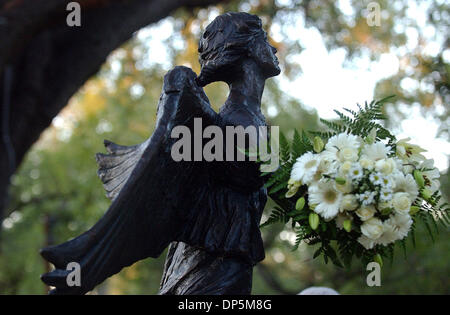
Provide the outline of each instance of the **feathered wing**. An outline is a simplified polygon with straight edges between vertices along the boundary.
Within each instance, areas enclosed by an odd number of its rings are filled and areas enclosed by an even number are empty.
[[[51,293],[58,294],[85,294],[108,277],[139,260],[149,257],[158,257],[171,241],[176,240],[182,235],[187,220],[189,220],[190,209],[199,207],[197,199],[192,197],[196,192],[195,190],[204,179],[202,174],[206,174],[203,163],[183,161],[175,162],[171,156],[171,148],[176,139],[171,139],[171,130],[178,125],[186,125],[192,130],[194,117],[201,117],[203,126],[215,123],[217,116],[210,106],[206,96],[201,88],[195,82],[196,74],[187,67],[176,67],[165,76],[163,90],[158,107],[158,116],[154,133],[145,143],[132,147],[119,146],[110,142],[105,143],[110,155],[97,155],[99,166],[99,175],[103,182],[108,195],[113,201],[107,212],[91,229],[79,236],[65,243],[43,249],[41,253],[44,258],[55,265],[55,270],[42,276],[42,280],[49,285],[56,287]],[[66,267],[70,262],[77,262],[81,268],[81,286],[68,287],[66,279],[70,272]]]
[[[121,190],[129,178],[132,172],[138,163],[147,146],[148,146],[149,140],[146,141],[138,145],[132,146],[124,146],[118,145],[110,141],[106,140],[104,141],[105,147],[109,154],[105,154],[99,153],[96,155],[96,159],[99,166],[98,175],[102,182],[108,198],[114,200],[119,194]]]

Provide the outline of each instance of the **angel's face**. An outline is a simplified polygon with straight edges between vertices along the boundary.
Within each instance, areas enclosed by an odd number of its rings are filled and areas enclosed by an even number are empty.
[[[264,33],[264,37],[255,41],[255,45],[251,49],[251,54],[257,63],[261,66],[266,77],[270,77],[278,75],[280,72],[279,62],[276,54],[277,50],[268,42],[266,33]]]

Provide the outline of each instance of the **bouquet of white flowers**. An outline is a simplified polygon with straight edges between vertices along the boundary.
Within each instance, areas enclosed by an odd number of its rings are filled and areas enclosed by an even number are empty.
[[[313,137],[312,141],[304,131],[301,135],[296,131],[291,145],[282,134],[280,145],[280,153],[282,164],[278,170],[271,175],[266,185],[269,190],[269,195],[277,204],[270,217],[262,226],[281,221],[286,223],[290,220],[297,234],[296,248],[302,240],[308,244],[321,244],[313,257],[324,255],[325,263],[329,259],[338,266],[350,265],[353,256],[361,258],[364,263],[374,260],[382,264],[382,257],[393,258],[394,244],[399,243],[405,248],[405,237],[412,236],[413,242],[416,223],[423,222],[432,236],[431,224],[437,226],[437,220],[448,226],[449,220],[448,213],[450,209],[448,204],[442,202],[439,190],[439,172],[433,165],[433,160],[428,160],[421,154],[424,150],[418,146],[409,143],[410,139],[398,140],[377,121],[384,118],[382,114],[382,107],[387,99],[365,105],[357,112],[345,109],[351,116],[347,116],[337,110],[340,119],[335,122],[320,120],[332,131],[328,132],[311,132]]]

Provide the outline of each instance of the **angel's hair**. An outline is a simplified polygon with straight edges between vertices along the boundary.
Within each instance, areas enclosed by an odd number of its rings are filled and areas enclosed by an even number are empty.
[[[199,42],[199,60],[201,67],[201,71],[197,81],[202,87],[214,81],[225,81],[230,72],[231,68],[244,58],[250,56],[250,51],[255,40],[261,37],[264,38],[264,33],[260,18],[255,15],[244,13],[229,12],[218,16],[208,25]]]

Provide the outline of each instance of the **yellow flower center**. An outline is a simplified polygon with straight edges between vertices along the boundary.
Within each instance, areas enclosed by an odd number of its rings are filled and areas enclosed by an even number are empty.
[[[334,203],[337,197],[337,196],[336,192],[335,192],[331,190],[324,192],[324,198],[326,202],[330,203]]]

